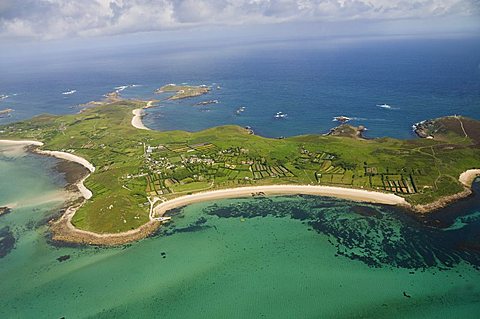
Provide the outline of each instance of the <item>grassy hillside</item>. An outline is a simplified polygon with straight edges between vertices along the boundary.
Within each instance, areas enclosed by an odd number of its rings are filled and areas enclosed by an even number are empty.
[[[147,196],[167,199],[199,191],[247,185],[282,184],[300,184],[331,185],[393,192],[405,197],[411,204],[425,204],[463,189],[458,180],[459,174],[467,169],[479,167],[480,151],[477,134],[480,130],[480,122],[462,118],[453,120],[449,118],[434,121],[431,128],[441,127],[439,138],[429,139],[399,140],[388,138],[365,140],[354,137],[306,135],[282,139],[273,139],[250,135],[248,131],[237,126],[221,126],[194,133],[179,131],[165,132],[138,130],[130,126],[132,109],[144,106],[143,102],[122,101],[88,109],[79,114],[62,116],[42,115],[29,120],[0,127],[0,139],[35,139],[45,143],[44,149],[70,152],[88,159],[98,169],[84,183],[95,195],[74,216],[73,223],[79,228],[99,232],[120,232],[138,227],[148,221],[148,206]]]

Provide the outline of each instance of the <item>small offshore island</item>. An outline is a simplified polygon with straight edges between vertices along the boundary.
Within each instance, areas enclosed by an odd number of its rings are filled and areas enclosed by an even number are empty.
[[[158,94],[170,92],[176,93],[167,99],[171,100],[176,100],[194,97],[200,96],[206,94],[211,90],[208,86],[204,85],[196,86],[184,85],[168,84],[161,87],[154,92]]]
[[[3,117],[9,116],[13,111],[13,109],[7,108],[8,109],[0,110],[0,118]]]
[[[276,139],[252,135],[248,130],[237,126],[220,126],[197,132],[148,130],[141,122],[141,110],[152,106],[152,102],[125,100],[117,98],[85,109],[78,114],[57,116],[53,115],[41,115],[25,121],[0,126],[0,143],[14,140],[29,146],[32,151],[76,162],[85,167],[85,176],[75,184],[79,190],[67,202],[68,207],[62,217],[50,224],[54,240],[99,245],[116,245],[146,237],[171,217],[164,215],[169,210],[199,201],[246,196],[260,196],[272,194],[307,194],[338,197],[369,202],[403,206],[417,213],[426,213],[469,195],[472,181],[480,172],[480,121],[457,116],[451,116],[419,123],[415,128],[420,136],[429,137],[406,140],[388,138],[364,139],[361,134],[365,128],[342,124],[326,135],[307,135]],[[205,94],[210,89],[200,86],[190,91],[181,86],[166,85],[159,92],[177,92],[170,100]]]

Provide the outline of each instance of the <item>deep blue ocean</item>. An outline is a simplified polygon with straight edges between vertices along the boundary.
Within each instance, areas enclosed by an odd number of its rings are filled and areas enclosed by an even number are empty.
[[[235,124],[252,127],[257,134],[270,137],[287,136],[310,133],[324,133],[334,126],[333,117],[343,115],[353,118],[352,125],[366,125],[369,137],[389,136],[408,138],[413,136],[411,129],[412,124],[424,119],[454,114],[459,114],[480,119],[480,39],[458,39],[415,40],[409,39],[337,42],[311,41],[254,44],[222,48],[221,44],[178,48],[165,47],[160,44],[150,44],[143,47],[126,46],[89,52],[88,47],[82,50],[27,59],[11,57],[0,60],[0,94],[9,96],[0,101],[0,109],[11,108],[15,110],[9,118],[0,118],[0,124],[21,120],[42,113],[64,114],[77,112],[81,109],[78,104],[101,99],[103,94],[113,91],[115,87],[134,84],[139,86],[127,88],[120,93],[127,98],[162,99],[158,108],[149,109],[143,123],[154,129],[165,130],[177,129],[195,131],[222,124]],[[167,83],[203,84],[213,86],[210,94],[201,97],[173,102],[165,100],[167,95],[153,95],[155,89]],[[216,99],[221,103],[205,106],[194,106],[197,102]],[[286,119],[274,119],[274,114],[280,111],[289,115]],[[245,110],[240,116],[234,112],[243,105]],[[65,95],[61,93],[76,89],[75,94]],[[383,103],[390,105],[390,109],[379,107]]]

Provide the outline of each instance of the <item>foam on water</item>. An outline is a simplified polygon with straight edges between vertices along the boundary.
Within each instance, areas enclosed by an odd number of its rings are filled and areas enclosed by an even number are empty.
[[[194,131],[224,124],[234,124],[251,127],[257,134],[274,137],[327,132],[332,127],[331,118],[341,115],[360,119],[353,124],[369,127],[369,136],[397,136],[403,138],[412,138],[411,125],[427,118],[456,114],[480,118],[480,74],[477,67],[480,48],[478,39],[457,39],[453,40],[403,40],[362,44],[344,44],[332,47],[324,47],[321,42],[310,44],[307,50],[297,43],[279,47],[266,45],[245,47],[240,51],[202,48],[192,53],[172,54],[159,45],[152,47],[138,55],[138,48],[134,48],[135,55],[126,49],[122,54],[110,52],[86,59],[82,55],[71,54],[55,62],[52,68],[49,63],[30,65],[25,62],[22,71],[17,64],[6,61],[2,67],[8,76],[0,77],[2,92],[24,93],[0,102],[15,110],[11,117],[0,119],[1,124],[43,113],[65,114],[78,111],[77,105],[102,98],[103,94],[117,90],[126,98],[160,99],[161,108],[148,109],[144,120],[147,127],[163,130],[180,129]],[[207,96],[167,102],[168,94],[153,94],[154,90],[168,83],[187,83],[191,85],[209,84],[213,89]],[[289,121],[277,121],[271,116],[280,110],[289,114]],[[204,108],[193,107],[204,99],[222,101]],[[67,97],[59,95],[66,88],[75,88],[78,92]],[[240,105],[248,107],[241,117],[234,114]],[[391,105],[391,109],[377,107],[384,101]],[[385,119],[380,121],[368,119]]]

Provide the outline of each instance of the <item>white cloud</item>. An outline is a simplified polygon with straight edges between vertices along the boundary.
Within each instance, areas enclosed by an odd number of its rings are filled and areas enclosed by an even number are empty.
[[[0,36],[13,38],[22,37],[31,37],[47,39],[75,36],[90,36],[176,29],[195,26],[212,25],[244,25],[277,23],[289,21],[312,21],[377,20],[419,19],[448,16],[470,16],[478,14],[479,0],[305,0],[81,0],[0,0]]]

